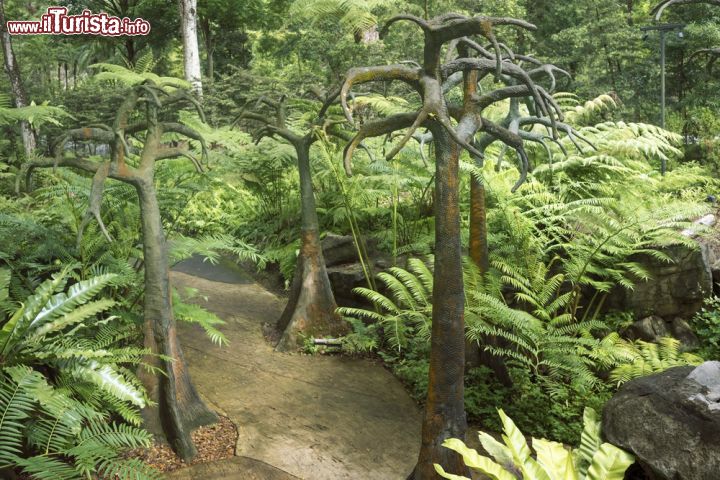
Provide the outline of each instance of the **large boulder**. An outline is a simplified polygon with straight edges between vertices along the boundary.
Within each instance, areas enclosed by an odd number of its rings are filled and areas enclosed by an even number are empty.
[[[720,480],[720,362],[714,361],[704,363],[697,367],[676,367],[660,373],[636,379],[626,383],[606,405],[603,414],[602,432],[607,441],[634,454],[649,478],[660,480]]]
[[[328,267],[327,272],[336,302],[339,306],[358,307],[364,307],[365,303],[363,299],[354,293],[353,289],[357,287],[368,287],[367,282],[361,263],[352,263],[350,264]]]
[[[630,260],[638,263],[649,272],[650,277],[648,281],[637,282],[632,290],[627,290],[618,286],[612,290],[605,304],[609,310],[631,311],[638,320],[651,316],[656,316],[671,320],[677,317],[688,319],[693,316],[702,306],[705,298],[713,294],[713,275],[720,280],[720,236],[715,215],[710,214],[696,220],[692,226],[682,232],[683,236],[696,240],[697,246],[693,248],[680,244],[664,247],[661,251],[673,260],[669,263],[648,254],[635,255]]]
[[[705,298],[712,294],[713,286],[709,246],[701,243],[697,248],[691,249],[682,245],[675,245],[664,248],[663,252],[674,261],[669,263],[646,254],[636,255],[630,259],[642,265],[650,275],[650,280],[636,283],[633,289],[629,290],[619,287],[614,288],[608,299],[607,306],[612,309],[623,311],[631,311],[635,317],[641,319],[652,315],[667,318],[677,317],[689,318],[701,308]]]
[[[357,249],[353,237],[348,235],[339,235],[328,233],[322,240],[322,244],[323,256],[327,267],[350,263],[358,261]]]

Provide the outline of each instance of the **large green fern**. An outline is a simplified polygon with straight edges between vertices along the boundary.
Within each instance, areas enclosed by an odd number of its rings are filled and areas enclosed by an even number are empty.
[[[150,445],[151,436],[140,427],[139,409],[148,403],[143,387],[128,366],[138,366],[149,351],[121,344],[132,334],[133,324],[123,323],[121,318],[107,313],[116,304],[111,300],[93,298],[110,285],[115,276],[108,274],[77,282],[67,287],[70,271],[66,268],[38,286],[34,294],[27,298],[16,311],[4,318],[0,332],[0,468],[15,467],[37,479],[85,479],[97,474],[145,479],[159,477],[152,469],[134,460],[123,458],[123,450]],[[0,290],[6,300],[10,276],[4,273],[0,277]],[[135,426],[110,421],[112,412]]]

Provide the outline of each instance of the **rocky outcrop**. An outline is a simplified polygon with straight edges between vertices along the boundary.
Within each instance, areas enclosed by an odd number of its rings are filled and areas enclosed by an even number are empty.
[[[632,312],[636,318],[642,319],[653,315],[671,319],[675,317],[689,318],[701,308],[705,298],[712,294],[713,286],[710,258],[710,250],[708,245],[700,243],[698,249],[691,249],[682,245],[675,245],[667,247],[662,251],[673,260],[671,264],[646,254],[638,255],[630,259],[644,267],[650,275],[650,280],[636,283],[633,289],[629,290],[619,287],[614,289],[608,299],[608,307],[613,309]]]
[[[698,219],[691,228],[684,230],[682,234],[697,241],[697,246],[693,248],[683,245],[673,245],[663,248],[662,252],[673,261],[668,262],[647,254],[637,255],[629,259],[639,264],[650,274],[650,280],[637,282],[631,291],[618,286],[612,290],[606,301],[605,306],[607,310],[630,311],[636,320],[625,332],[625,337],[654,342],[665,336],[671,336],[680,340],[683,346],[690,349],[697,347],[699,343],[697,338],[687,322],[702,306],[705,299],[713,294],[716,282],[720,281],[720,236],[716,222],[716,216],[711,214]]]
[[[684,348],[689,349],[693,349],[698,347],[700,343],[697,337],[687,321],[679,317],[675,317],[670,320],[663,319],[662,317],[655,315],[651,315],[635,322],[631,325],[623,332],[623,336],[631,340],[640,340],[657,343],[664,337],[671,336],[679,340]]]
[[[606,405],[603,414],[602,432],[607,441],[633,453],[649,478],[657,480],[717,480],[720,476],[720,362],[706,362],[698,367],[676,367],[661,373],[639,378],[626,383]]]
[[[322,244],[323,256],[327,267],[331,267],[343,264],[352,263],[358,261],[357,249],[355,245],[353,237],[348,235],[339,235],[328,233],[322,240]]]

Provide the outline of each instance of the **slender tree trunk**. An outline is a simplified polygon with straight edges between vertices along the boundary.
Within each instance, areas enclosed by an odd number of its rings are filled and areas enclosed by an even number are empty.
[[[179,0],[183,46],[184,70],[186,80],[191,83],[194,91],[202,96],[202,89],[200,59],[197,35],[197,0]]]
[[[276,348],[280,351],[293,350],[301,345],[302,337],[324,335],[335,336],[347,333],[347,325],[335,311],[337,307],[332,291],[323,256],[319,233],[319,227],[312,183],[309,156],[311,138],[305,137],[296,148],[300,181],[301,209],[301,246],[291,289],[289,300],[277,326],[283,334]]]
[[[210,22],[207,18],[200,19],[200,24],[204,40],[207,59],[207,70],[206,81],[212,82],[214,77],[214,44]]]
[[[489,255],[487,233],[487,225],[485,195],[485,189],[484,184],[471,174],[470,206],[469,237],[469,250],[470,256],[473,261],[478,267],[484,276],[489,270]]]
[[[127,61],[130,65],[135,66],[136,60],[136,56],[137,54],[135,41],[132,37],[128,37],[125,41],[125,50]]]
[[[482,275],[486,274],[489,268],[489,264],[487,244],[487,232],[485,222],[484,186],[474,175],[470,175],[471,186],[470,193],[469,252],[470,258],[479,268]],[[463,72],[463,116],[473,109],[472,99],[477,94],[478,70]],[[471,340],[466,340],[465,355],[466,368],[473,368],[482,365],[483,353],[479,343]],[[463,57],[468,56],[467,50],[463,48],[459,53]]]
[[[152,365],[161,367],[166,374],[153,374],[141,368],[140,376],[151,398],[157,406],[144,408],[143,415],[148,430],[156,434],[163,434],[178,455],[185,460],[192,458],[197,452],[189,435],[193,429],[217,421],[217,417],[201,400],[191,380],[177,336],[175,320],[173,315],[166,242],[163,230],[158,201],[152,179],[148,179],[136,186],[140,204],[142,226],[145,278],[144,308],[145,328],[145,346],[154,353],[164,355],[171,360],[159,360],[155,357],[149,357],[146,361]]]
[[[21,80],[20,70],[13,50],[11,37],[7,29],[4,8],[4,0],[0,0],[0,41],[2,45],[4,60],[4,68],[9,79],[15,107],[19,108],[27,106],[29,104],[25,90]],[[36,147],[36,138],[28,122],[24,121],[20,123],[21,134],[26,158],[30,156]]]
[[[486,190],[482,182],[471,176],[470,215],[469,229],[470,243],[470,256],[472,260],[478,267],[483,275],[487,274],[489,267],[489,256],[486,201],[485,203]],[[476,346],[480,350],[476,362],[467,364],[472,366],[483,365],[491,369],[496,379],[503,385],[509,388],[513,385],[512,379],[503,358]],[[481,344],[499,346],[500,340],[494,336],[484,336],[481,340]]]
[[[433,466],[434,462],[440,464],[450,473],[467,475],[467,468],[458,454],[442,446],[443,441],[449,438],[464,438],[467,427],[464,405],[464,357],[465,343],[464,320],[464,296],[460,231],[459,194],[459,149],[446,130],[435,121],[429,125],[434,139],[436,160],[435,235],[435,260],[430,363],[427,399],[422,429],[422,441],[417,465],[409,478],[413,480],[429,480],[438,478]]]

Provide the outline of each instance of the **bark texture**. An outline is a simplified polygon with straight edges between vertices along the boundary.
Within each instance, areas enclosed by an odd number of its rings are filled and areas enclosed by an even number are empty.
[[[9,80],[15,108],[26,107],[29,103],[21,78],[20,70],[13,50],[11,37],[7,29],[4,7],[4,0],[0,0],[0,43],[2,43],[2,47],[4,59],[4,68]],[[20,123],[21,134],[26,158],[30,157],[36,147],[36,139],[30,125],[26,120]]]
[[[319,234],[319,228],[311,176],[309,154],[311,139],[306,137],[299,141],[296,148],[300,183],[302,227],[301,238],[301,246],[288,303],[277,325],[278,330],[283,332],[276,349],[280,351],[294,350],[301,346],[303,337],[326,335],[333,336],[341,335],[347,332],[347,325],[336,311],[337,306],[334,297],[324,261]]]
[[[197,0],[178,0],[179,4],[181,21],[181,30],[183,42],[183,54],[185,79],[190,82],[194,91],[202,96],[201,67],[197,31]]]
[[[460,232],[459,195],[459,148],[442,126],[432,121],[430,126],[435,142],[436,172],[435,179],[435,262],[430,363],[430,373],[427,399],[422,430],[422,439],[418,462],[409,479],[416,480],[438,479],[433,464],[438,462],[448,473],[467,474],[468,470],[459,454],[441,445],[448,438],[464,438],[467,426],[464,404],[464,369],[465,353],[464,294]]]
[[[151,177],[139,183],[136,187],[140,204],[145,275],[144,311],[145,329],[145,347],[150,349],[153,354],[159,354],[170,358],[161,360],[154,356],[147,357],[146,362],[163,370],[166,374],[159,376],[141,369],[141,379],[155,405],[142,411],[146,427],[151,433],[164,436],[179,456],[185,459],[194,457],[197,453],[189,434],[197,427],[216,422],[218,417],[203,403],[191,381],[177,335],[171,300],[171,292],[167,254],[167,244],[163,230],[158,201]]]

